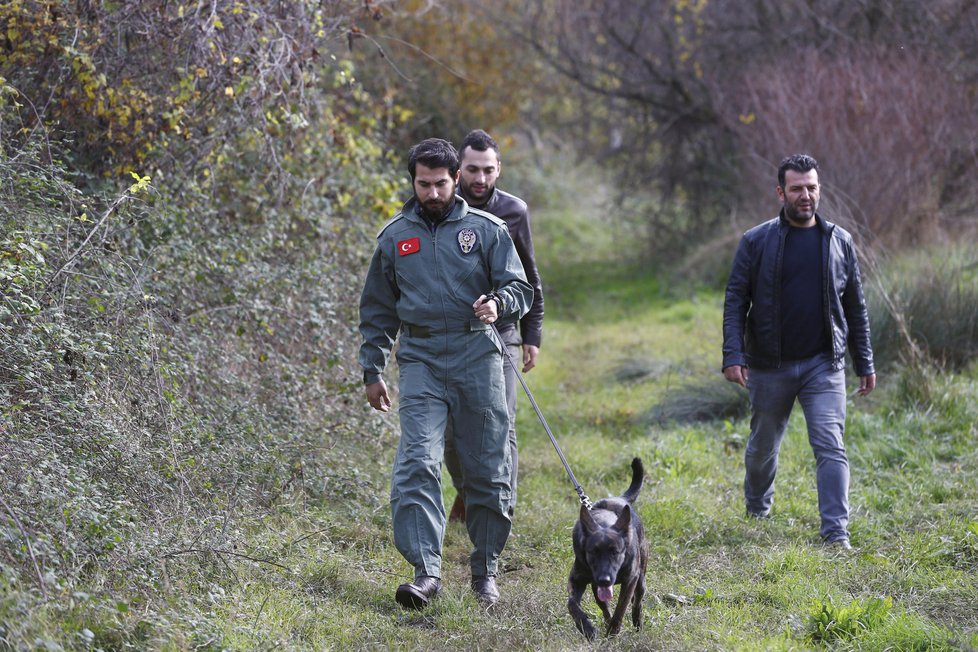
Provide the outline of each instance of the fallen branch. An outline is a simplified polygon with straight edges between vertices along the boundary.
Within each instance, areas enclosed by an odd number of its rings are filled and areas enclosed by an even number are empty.
[[[217,549],[188,548],[183,550],[176,551],[164,554],[162,558],[172,558],[180,555],[189,554],[201,554],[210,553],[237,557],[258,563],[265,563],[282,569],[291,572],[291,568],[267,559],[256,558],[245,554],[227,550]]]

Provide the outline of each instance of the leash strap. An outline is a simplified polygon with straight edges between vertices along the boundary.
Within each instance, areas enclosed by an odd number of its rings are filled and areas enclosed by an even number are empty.
[[[521,384],[562,463],[579,497],[581,503],[589,512],[592,507],[592,503],[575,477],[565,457],[542,412],[536,402],[527,384],[514,361],[495,324],[489,324],[500,343],[505,357]],[[487,299],[496,299],[495,293],[489,292]]]

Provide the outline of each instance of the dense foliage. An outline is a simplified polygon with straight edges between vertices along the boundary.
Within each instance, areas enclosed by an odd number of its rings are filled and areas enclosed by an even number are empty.
[[[357,3],[227,4],[11,2],[2,11],[7,47],[0,61],[0,492],[0,636],[6,637],[15,615],[54,609],[60,621],[74,610],[119,612],[122,637],[134,636],[127,605],[140,603],[164,610],[174,583],[191,580],[174,565],[210,565],[227,555],[249,556],[246,534],[272,507],[358,490],[357,464],[337,441],[373,440],[375,430],[350,409],[350,393],[359,390],[352,329],[361,267],[374,230],[394,207],[397,181],[384,139],[398,117],[395,105],[376,102],[362,90],[341,50],[363,7]]]

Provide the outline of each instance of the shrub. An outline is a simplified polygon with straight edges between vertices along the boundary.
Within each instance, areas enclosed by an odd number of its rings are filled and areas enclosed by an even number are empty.
[[[884,366],[909,361],[914,356],[897,320],[905,324],[910,337],[928,361],[940,367],[960,371],[978,356],[978,260],[972,247],[953,246],[909,254],[895,259],[875,270],[876,275],[867,292],[874,352],[879,364]]]
[[[360,399],[359,372],[354,369],[356,299],[373,231],[392,211],[394,180],[380,136],[388,126],[372,112],[369,98],[338,76],[308,105],[310,124],[289,126],[278,171],[288,172],[270,186],[260,184],[263,144],[246,131],[217,148],[229,161],[208,175],[165,176],[155,183],[141,174],[98,188],[86,173],[63,164],[71,144],[21,119],[11,106],[24,97],[0,81],[0,134],[17,133],[23,141],[0,140],[0,498],[0,571],[10,599],[0,603],[4,642],[34,640],[21,628],[36,627],[45,616],[24,620],[10,614],[35,611],[43,594],[73,595],[82,586],[91,599],[77,609],[95,614],[109,605],[139,602],[143,613],[167,611],[166,584],[179,584],[190,601],[203,598],[210,576],[232,554],[265,558],[244,549],[248,532],[261,527],[261,519],[283,505],[302,505],[323,495],[355,495],[358,503],[372,504],[384,493],[360,479],[358,471],[374,461],[386,442],[353,404]],[[118,616],[121,640],[138,640],[136,617]],[[57,601],[50,610],[75,608]],[[333,446],[340,438],[357,444]]]
[[[670,392],[656,405],[646,413],[643,420],[648,423],[661,424],[672,422],[683,423],[693,423],[723,419],[736,420],[749,414],[749,397],[746,391],[739,386],[721,379],[694,383],[690,383]]]

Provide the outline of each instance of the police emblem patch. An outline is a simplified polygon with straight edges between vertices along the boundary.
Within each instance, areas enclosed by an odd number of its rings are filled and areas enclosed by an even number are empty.
[[[477,243],[477,235],[473,230],[466,228],[458,232],[458,243],[463,254],[467,254],[471,252]]]

